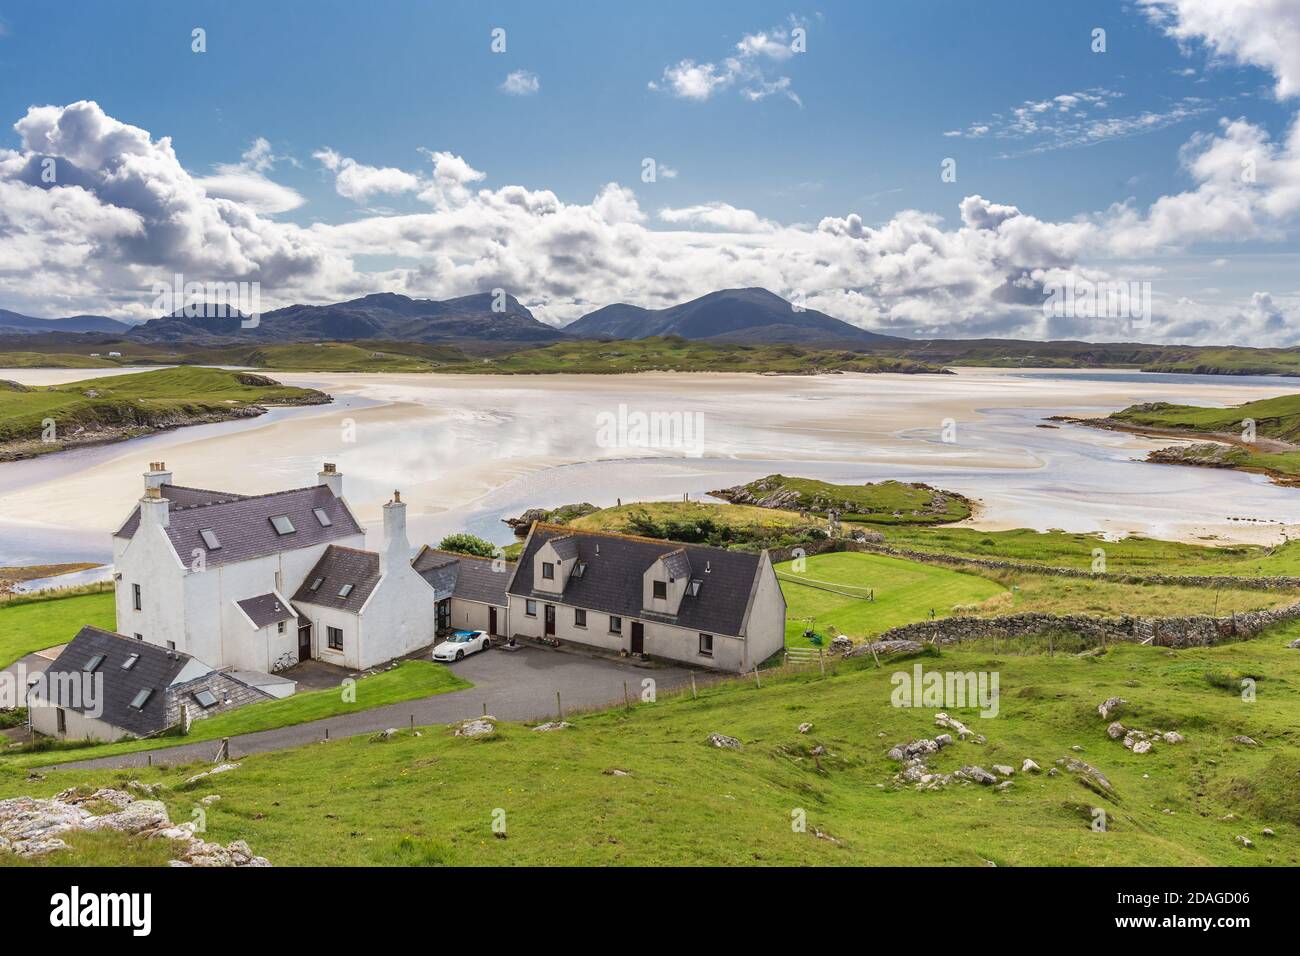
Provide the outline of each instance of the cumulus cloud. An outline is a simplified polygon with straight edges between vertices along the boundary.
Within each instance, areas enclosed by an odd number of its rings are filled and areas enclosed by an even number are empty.
[[[525,96],[536,94],[540,88],[540,83],[538,75],[523,69],[510,72],[499,87],[501,91],[510,95]]]
[[[753,233],[771,231],[777,228],[776,224],[762,218],[751,210],[737,208],[724,202],[711,202],[680,208],[662,208],[658,214],[660,220],[671,224],[703,226],[729,232]]]
[[[419,177],[394,167],[377,167],[358,163],[354,159],[342,156],[328,146],[313,153],[313,158],[317,159],[325,169],[334,174],[336,191],[339,195],[359,203],[365,203],[377,194],[395,194],[415,191],[421,187]]]
[[[780,27],[745,35],[734,45],[732,53],[716,62],[699,62],[689,57],[665,67],[660,78],[649,82],[648,89],[666,92],[679,98],[697,101],[707,100],[716,93],[734,87],[747,100],[758,101],[779,93],[802,108],[803,102],[794,90],[790,76],[769,74],[769,65],[787,61],[796,55],[795,30],[807,30],[800,19],[791,16],[789,28]]]
[[[213,174],[196,180],[209,196],[231,200],[261,213],[272,214],[289,211],[302,205],[306,200],[295,190],[272,181],[265,175],[276,163],[285,160],[293,162],[289,157],[274,156],[270,142],[259,136],[242,155],[240,163],[218,164]]]

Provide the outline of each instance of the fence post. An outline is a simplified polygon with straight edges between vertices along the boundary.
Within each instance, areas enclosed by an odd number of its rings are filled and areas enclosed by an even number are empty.
[[[753,671],[757,688],[761,689],[761,681],[759,676],[759,672],[756,664]]]
[[[697,699],[696,681],[694,672],[692,670],[691,677],[691,683],[692,699],[695,700]]]
[[[557,720],[563,720],[563,716],[560,692],[557,690],[556,694],[557,708]]]
[[[818,650],[818,656],[821,676],[825,678],[825,662],[824,653],[820,647]]]
[[[628,692],[627,680],[623,680],[623,691],[625,710],[630,710],[630,704]]]

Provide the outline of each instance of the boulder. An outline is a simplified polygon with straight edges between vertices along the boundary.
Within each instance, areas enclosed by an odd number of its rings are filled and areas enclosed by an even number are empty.
[[[1102,719],[1109,720],[1112,714],[1118,711],[1118,709],[1128,701],[1120,697],[1111,697],[1099,705],[1097,709]]]
[[[537,726],[532,729],[537,732],[548,732],[572,728],[572,724],[566,721],[552,721]]]
[[[491,717],[482,717],[463,721],[456,725],[453,735],[470,738],[489,735],[495,731],[495,725]]]
[[[1237,835],[1234,841],[1244,848],[1253,848],[1254,842],[1244,835]]]
[[[1148,740],[1141,740],[1134,743],[1132,749],[1134,754],[1142,754],[1150,752],[1152,748],[1152,743]]]
[[[961,769],[960,773],[970,780],[982,785],[991,785],[998,782],[996,777],[986,771],[982,767],[976,766],[966,766]]]
[[[1026,758],[1022,764],[1021,773],[1040,772],[1041,768],[1036,762],[1029,758]]]
[[[1005,765],[992,765],[993,772],[1003,777],[1009,777],[1014,774],[1014,770],[1012,767]]]
[[[741,749],[741,742],[736,738],[717,733],[710,733],[707,739],[708,743],[717,748],[730,749]]]
[[[111,830],[131,834],[139,833],[170,825],[167,809],[161,801],[141,799],[114,813],[92,817],[83,824],[83,829],[94,831],[99,830]]]
[[[1185,739],[1182,735],[1174,731],[1169,731],[1161,735],[1161,739],[1167,744],[1171,744],[1171,745],[1184,743]]]
[[[806,722],[802,723],[798,726],[798,732],[801,734],[806,734],[813,729],[813,724]]]
[[[1231,742],[1245,746],[1253,747],[1258,746],[1257,742],[1251,737],[1243,735],[1236,735],[1231,738]]]
[[[1119,739],[1125,735],[1127,731],[1123,724],[1118,721],[1115,721],[1108,725],[1106,732],[1109,738],[1113,740]]]
[[[195,782],[206,777],[231,771],[240,766],[239,763],[226,763],[217,766],[209,770],[201,772],[192,776],[186,780],[187,784]]]

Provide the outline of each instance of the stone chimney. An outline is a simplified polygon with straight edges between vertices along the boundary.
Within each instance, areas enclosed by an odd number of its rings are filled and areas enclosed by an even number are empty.
[[[140,523],[142,527],[152,525],[166,529],[169,525],[169,511],[170,503],[168,499],[162,496],[161,487],[146,487],[145,496],[139,501],[140,517]]]
[[[400,492],[395,490],[391,501],[383,506],[384,541],[380,554],[380,573],[386,576],[391,568],[400,566],[399,562],[410,564],[410,546],[407,535],[406,524],[406,504],[400,500]]]
[[[343,474],[337,470],[335,463],[325,462],[318,474],[318,485],[324,485],[330,488],[335,497],[341,498],[343,487]]]
[[[164,462],[150,462],[149,471],[144,474],[144,486],[146,490],[159,488],[164,484],[172,484],[172,473],[167,470]]]

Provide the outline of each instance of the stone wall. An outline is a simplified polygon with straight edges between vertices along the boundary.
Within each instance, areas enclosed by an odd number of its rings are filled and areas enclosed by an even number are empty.
[[[989,570],[1008,571],[1084,579],[1097,579],[1133,584],[1203,587],[1229,587],[1254,590],[1300,590],[1300,577],[1278,576],[1233,576],[1142,574],[1099,572],[1079,569],[1042,566],[1011,561],[968,557],[922,552],[875,543],[838,539],[829,539],[801,546],[805,556],[844,551],[877,553],[925,563],[957,567],[975,567]],[[774,564],[793,559],[795,548],[770,549],[769,554]]]
[[[1282,608],[1246,612],[1218,618],[1203,615],[1165,618],[1142,618],[1131,616],[1096,618],[1080,615],[1060,615],[1028,613],[989,618],[979,618],[959,616],[898,626],[879,635],[878,641],[908,640],[922,642],[956,643],[979,638],[1031,636],[1065,632],[1080,635],[1099,644],[1109,642],[1142,642],[1170,648],[1200,647],[1249,638],[1275,624],[1300,617],[1300,602]]]

